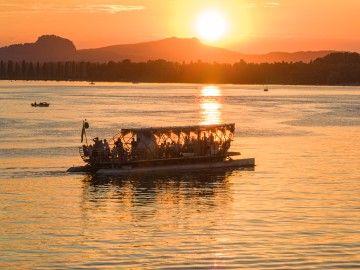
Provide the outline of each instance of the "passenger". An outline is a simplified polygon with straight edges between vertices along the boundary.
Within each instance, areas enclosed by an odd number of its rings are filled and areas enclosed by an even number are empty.
[[[175,142],[170,142],[172,143],[168,143],[168,147],[169,157],[174,157],[175,155]]]
[[[118,150],[116,146],[114,144],[114,146],[111,151],[111,157],[114,159],[118,157]]]
[[[160,147],[158,149],[158,158],[163,158],[165,153],[165,143],[163,143],[165,142],[161,143]]]
[[[136,142],[134,137],[133,136],[131,143],[131,153],[132,159],[135,159],[137,156],[136,157],[137,153],[137,140]]]
[[[215,139],[213,133],[211,133],[210,138],[210,143],[214,143]]]
[[[117,148],[121,148],[119,147],[123,148],[123,144],[120,138],[120,136],[114,144]]]
[[[189,152],[194,153],[195,151],[195,147],[197,143],[197,142],[193,136],[189,145]]]
[[[104,147],[103,140],[99,140],[98,143],[97,151],[99,156],[103,156],[104,154]]]
[[[230,148],[230,140],[226,140],[223,144],[222,146],[223,152],[223,153],[227,153],[229,148]]]
[[[167,142],[165,148],[165,158],[169,158],[170,156],[170,142]]]
[[[209,137],[206,138],[205,151],[204,150],[205,154],[204,152],[205,155],[210,155],[211,147],[211,138]]]
[[[91,145],[89,145],[88,150],[89,155],[90,159],[93,157],[93,146]]]
[[[137,157],[139,160],[143,160],[147,158],[147,156],[146,145],[143,143],[141,143],[141,139],[139,138],[137,138],[136,147],[136,153]]]
[[[200,153],[201,151],[200,155],[204,155],[205,150],[204,149],[206,146],[206,141],[204,137],[202,137],[199,143],[200,147]]]
[[[93,156],[96,157],[100,155],[100,142],[98,137],[97,137],[93,139],[94,143],[93,150]]]
[[[170,149],[171,151],[171,155],[172,157],[176,157],[180,156],[180,151],[179,144],[178,144],[174,142],[172,142],[171,145]]]
[[[172,142],[170,146],[170,153],[171,157],[179,157],[180,155],[180,144],[178,143]]]
[[[114,145],[116,149],[117,153],[117,157],[123,160],[124,160],[126,155],[125,156],[126,152],[123,146],[123,144],[120,138],[118,138],[114,143]]]
[[[85,144],[82,146],[83,154],[85,157],[89,156],[89,152],[87,147]]]
[[[117,148],[118,157],[122,160],[128,160],[128,154],[122,146],[121,148]]]
[[[193,151],[195,154],[195,156],[200,156],[201,154],[201,139],[200,141],[198,140],[195,141],[194,139],[193,144]]]
[[[94,148],[99,148],[99,142],[100,144],[99,139],[98,137],[97,137],[93,139],[94,143],[94,147],[93,145]]]
[[[183,146],[182,144],[181,152],[187,153],[188,151],[188,144],[187,144],[184,142]]]
[[[184,144],[186,145],[190,144],[190,140],[188,136],[186,136],[184,140]]]
[[[219,151],[219,145],[217,141],[214,141],[210,146],[210,155],[217,155]]]
[[[110,155],[110,148],[109,144],[105,138],[104,140],[104,144],[103,142],[104,148],[106,155]]]

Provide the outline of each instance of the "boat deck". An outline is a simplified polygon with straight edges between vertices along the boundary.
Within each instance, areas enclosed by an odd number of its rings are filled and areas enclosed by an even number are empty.
[[[120,168],[103,168],[96,171],[96,174],[101,175],[112,175],[138,173],[151,173],[175,171],[198,171],[206,169],[229,168],[247,168],[255,166],[255,158],[248,158],[246,159],[231,160],[227,160],[212,162],[191,163],[187,164],[174,164],[154,166],[134,167],[128,166],[124,166]]]
[[[141,160],[126,160],[118,158],[112,158],[104,156],[100,156],[90,159],[86,159],[83,161],[90,163],[93,167],[98,168],[109,167],[113,168],[115,167],[130,166],[134,167],[151,166],[162,165],[177,164],[181,163],[182,164],[192,163],[207,162],[221,161],[225,159],[229,159],[233,156],[237,156],[240,155],[240,152],[226,152],[228,153],[214,155],[198,156],[193,155],[191,156],[172,157],[166,158],[157,159]]]

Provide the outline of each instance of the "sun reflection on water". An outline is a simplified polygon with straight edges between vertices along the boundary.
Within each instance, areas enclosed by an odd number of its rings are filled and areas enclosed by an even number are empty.
[[[206,97],[222,96],[221,95],[221,90],[218,86],[214,86],[210,85],[211,86],[205,86],[201,88],[201,96]]]
[[[214,86],[210,85],[212,86],[205,86],[201,88],[200,97],[201,116],[201,120],[200,124],[205,125],[214,124],[218,124],[222,122],[221,106],[222,108],[221,99],[222,95],[221,90],[218,86]]]

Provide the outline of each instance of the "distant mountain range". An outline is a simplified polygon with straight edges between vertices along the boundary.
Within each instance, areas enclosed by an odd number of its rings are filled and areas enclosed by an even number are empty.
[[[306,63],[317,58],[323,57],[334,51],[314,51],[287,53],[288,52],[273,52],[266,54],[253,55],[240,53],[221,48],[205,45],[195,38],[179,38],[173,37],[156,41],[131,44],[116,45],[99,48],[77,50],[73,42],[67,39],[53,35],[45,35],[38,38],[38,40],[34,43],[16,44],[0,48],[0,60],[5,61],[11,60],[16,61],[31,61],[35,62],[58,61],[78,61],[101,62],[115,61],[116,62],[128,59],[134,62],[142,62],[161,59],[174,62],[195,62],[199,60],[203,62],[232,63],[238,62],[242,60],[249,63],[278,62],[297,62],[301,61]]]

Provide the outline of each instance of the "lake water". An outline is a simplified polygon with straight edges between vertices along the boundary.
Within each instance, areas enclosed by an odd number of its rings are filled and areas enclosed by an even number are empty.
[[[133,84],[69,82],[17,82],[1,81],[0,89],[0,268],[9,269],[360,269],[360,87],[278,86],[272,86],[265,93],[261,86],[232,85],[208,86],[181,84]],[[68,167],[82,164],[77,148],[80,144],[82,121],[86,118],[89,123],[88,137],[111,138],[121,127],[175,126],[205,123],[236,122],[236,131],[231,150],[241,152],[243,157],[255,157],[257,166],[250,170],[224,170],[100,177],[82,174],[70,174],[65,172]],[[31,107],[30,102],[48,101],[51,105],[47,108]]]

